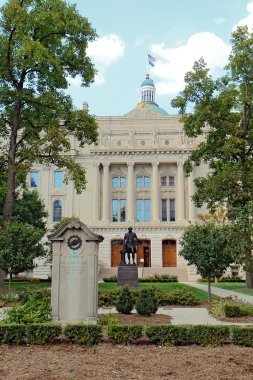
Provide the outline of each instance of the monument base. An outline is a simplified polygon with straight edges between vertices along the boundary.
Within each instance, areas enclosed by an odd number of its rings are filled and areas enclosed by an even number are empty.
[[[138,288],[138,267],[134,264],[129,264],[127,265],[120,265],[118,268],[118,277],[117,286],[120,287],[127,285],[134,288]]]

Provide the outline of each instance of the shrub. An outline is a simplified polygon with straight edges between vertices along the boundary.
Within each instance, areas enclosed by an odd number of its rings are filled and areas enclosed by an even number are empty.
[[[226,304],[224,307],[224,313],[226,317],[240,317],[242,315],[241,310],[239,305]]]
[[[194,293],[186,289],[177,289],[167,294],[167,304],[172,304],[187,305],[192,306],[196,304],[197,303],[197,299]]]
[[[116,318],[115,314],[109,313],[105,314],[100,314],[99,317],[99,324],[103,326],[108,325],[114,324],[118,324],[118,322]]]
[[[197,344],[203,346],[208,346],[206,345],[215,346],[221,345],[224,343],[228,340],[230,335],[230,331],[228,326],[213,326],[197,325],[195,326],[190,326],[189,329],[189,341],[190,343]]]
[[[46,343],[51,342],[62,333],[62,328],[60,324],[54,323],[50,323],[52,324],[30,324],[26,326],[26,334],[27,342],[30,344],[39,344],[41,345]]]
[[[171,276],[167,274],[163,275],[161,275],[155,274],[154,276],[150,276],[139,278],[139,282],[149,283],[158,282],[176,282],[178,281],[177,276]]]
[[[253,347],[253,328],[251,327],[233,327],[231,328],[232,334],[232,343],[235,345],[240,345],[244,346]]]
[[[51,290],[49,289],[38,289],[31,286],[27,287],[18,292],[18,298],[21,304],[25,304],[28,300],[42,299],[46,297],[46,298],[50,298],[51,296]]]
[[[0,343],[3,344],[17,344],[17,345],[21,344],[25,342],[26,330],[26,326],[23,324],[7,324],[5,325],[0,325]]]
[[[120,292],[120,288],[115,288],[117,289],[109,290],[99,289],[98,294],[98,305],[99,307],[115,305],[117,301],[118,296]]]
[[[136,305],[136,309],[139,315],[149,316],[157,311],[158,307],[157,298],[155,294],[154,288],[150,287],[151,288],[144,288],[140,290],[138,300],[137,298]]]
[[[117,276],[115,275],[113,276],[112,276],[108,278],[103,278],[103,281],[106,283],[113,282],[117,282]]]
[[[114,343],[119,344],[124,344],[126,345],[130,343],[134,343],[136,340],[141,338],[143,333],[143,326],[139,325],[123,325],[125,326],[119,325],[109,325],[108,328],[108,336],[110,340]]]
[[[5,303],[16,303],[19,299],[19,294],[14,290],[2,290],[0,293],[0,299],[3,303],[3,307]]]
[[[152,326],[152,325],[147,327],[146,328],[145,332],[149,339],[149,342],[153,344],[164,345],[169,345],[187,344],[189,339],[188,338],[188,328],[184,326],[159,325]]]
[[[102,326],[93,324],[78,323],[76,324],[67,324],[64,329],[64,334],[65,336],[70,342],[75,343],[82,344],[88,346],[96,345],[102,341]]]
[[[132,294],[129,287],[128,286],[124,286],[121,290],[116,303],[116,309],[119,313],[126,314],[130,314],[134,306],[134,303]]]

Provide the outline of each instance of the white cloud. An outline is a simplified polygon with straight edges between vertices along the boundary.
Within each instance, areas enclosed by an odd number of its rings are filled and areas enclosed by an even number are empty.
[[[247,25],[250,31],[252,31],[253,25],[253,1],[251,1],[251,2],[247,4],[247,10],[249,14],[248,15],[248,16],[241,20],[235,25],[234,25],[233,29],[234,31],[237,27],[238,26],[242,26]]]
[[[209,32],[204,32],[200,33],[197,33],[191,36],[184,45],[179,46],[175,48],[167,48],[164,43],[151,45],[151,52],[157,59],[155,66],[150,73],[161,79],[156,83],[157,93],[160,94],[175,94],[184,88],[184,76],[187,71],[191,70],[194,62],[202,57],[203,57],[212,73],[218,69],[224,67],[231,49],[232,48],[220,38]]]
[[[218,18],[217,18],[213,21],[217,24],[221,24],[225,22],[225,19],[222,17]]]

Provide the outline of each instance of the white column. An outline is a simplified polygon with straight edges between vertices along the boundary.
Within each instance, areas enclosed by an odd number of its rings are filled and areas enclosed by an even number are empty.
[[[132,162],[128,162],[127,164],[128,168],[127,187],[127,220],[128,224],[133,224],[134,220],[134,194],[135,190],[134,171],[134,163]]]
[[[99,163],[95,163],[93,166],[94,170],[94,185],[93,204],[93,220],[96,222],[100,220],[100,172],[99,168],[100,164]]]
[[[158,172],[159,162],[152,162],[152,204],[153,222],[155,223],[159,222],[159,179]]]
[[[192,200],[192,196],[194,195],[194,177],[193,172],[191,172],[188,178],[188,193],[189,211],[189,221],[195,221],[195,206]]]
[[[105,162],[104,164],[103,162],[103,222],[105,223],[109,223],[109,211],[110,207],[109,190],[109,168],[110,164],[109,162]]]
[[[181,161],[177,162],[178,170],[178,174],[177,193],[177,212],[178,210],[177,217],[179,223],[185,219],[185,214],[184,195],[184,175],[183,162],[179,162]]]

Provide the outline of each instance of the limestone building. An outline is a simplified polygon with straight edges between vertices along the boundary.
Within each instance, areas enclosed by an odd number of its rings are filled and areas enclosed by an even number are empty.
[[[194,188],[194,177],[201,175],[197,167],[189,177],[185,177],[183,167],[184,162],[192,149],[200,142],[195,139],[189,139],[184,134],[178,116],[170,115],[155,103],[155,86],[152,79],[147,75],[140,88],[141,99],[134,109],[123,116],[102,116],[96,118],[99,126],[99,139],[97,145],[80,148],[77,141],[72,137],[72,148],[69,153],[86,168],[87,188],[81,195],[77,195],[71,182],[66,186],[63,181],[64,173],[53,167],[35,166],[30,174],[29,183],[32,188],[37,188],[44,199],[49,214],[48,221],[48,228],[65,216],[77,216],[97,234],[104,236],[104,241],[100,244],[99,257],[100,278],[116,274],[123,242],[123,237],[128,227],[132,226],[141,242],[137,249],[137,259],[140,276],[158,273],[167,273],[178,276],[178,280],[190,280],[195,278],[195,271],[187,266],[185,262],[179,255],[179,239],[189,222],[194,221],[198,212],[191,201]],[[40,265],[34,270],[34,276],[48,273],[48,268]]]

